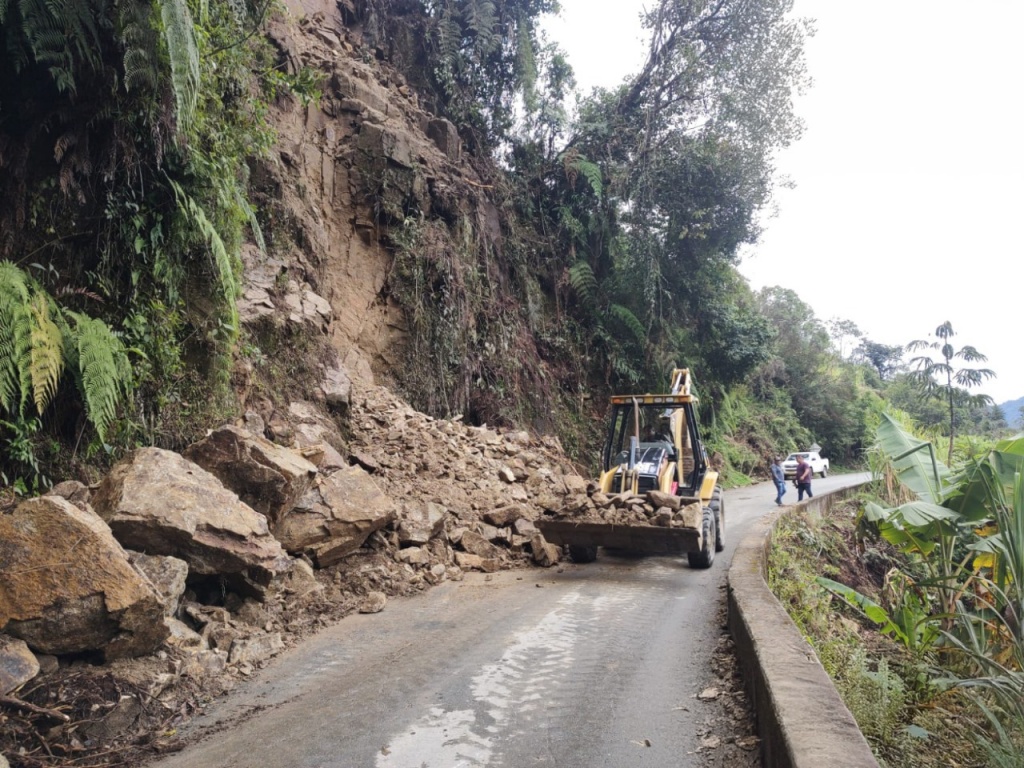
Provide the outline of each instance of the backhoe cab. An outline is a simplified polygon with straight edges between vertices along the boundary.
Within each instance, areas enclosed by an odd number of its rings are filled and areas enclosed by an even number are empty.
[[[604,450],[600,489],[607,494],[629,492],[638,496],[654,490],[708,503],[717,484],[717,473],[709,471],[707,456],[700,436],[695,407],[698,398],[691,392],[688,369],[677,369],[673,374],[672,393],[664,395],[613,396],[609,429]]]

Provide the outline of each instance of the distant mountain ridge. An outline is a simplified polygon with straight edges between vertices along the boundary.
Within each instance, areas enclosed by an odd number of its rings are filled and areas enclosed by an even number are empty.
[[[1007,423],[1012,427],[1024,427],[1024,419],[1022,419],[1021,410],[1024,406],[1024,396],[1017,399],[998,404],[998,406],[1002,411]]]

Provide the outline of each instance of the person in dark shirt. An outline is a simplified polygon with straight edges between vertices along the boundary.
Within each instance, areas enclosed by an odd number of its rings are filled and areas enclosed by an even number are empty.
[[[771,476],[777,490],[777,496],[775,502],[778,505],[782,506],[782,499],[785,494],[786,490],[784,471],[781,465],[781,457],[775,457],[771,466]]]
[[[796,473],[794,481],[798,490],[798,501],[802,501],[806,492],[808,498],[812,498],[813,494],[811,488],[811,480],[813,476],[813,472],[810,464],[806,462],[803,456],[798,455]]]

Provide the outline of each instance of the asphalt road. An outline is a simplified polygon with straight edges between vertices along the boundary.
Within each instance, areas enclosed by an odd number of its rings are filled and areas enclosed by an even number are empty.
[[[494,767],[623,768],[629,766],[688,768],[705,765],[696,750],[702,714],[692,698],[713,680],[709,664],[719,625],[727,568],[735,545],[754,519],[775,509],[773,486],[765,484],[726,492],[726,547],[709,570],[690,570],[684,558],[611,556],[604,550],[596,563],[468,576],[461,582],[444,584],[416,597],[391,600],[381,614],[351,616],[282,654],[256,676],[194,721],[191,732],[206,735],[184,751],[150,764],[155,768],[263,768],[459,768]],[[813,480],[816,494],[844,486],[864,476],[844,476]],[[796,501],[792,485],[785,500]]]

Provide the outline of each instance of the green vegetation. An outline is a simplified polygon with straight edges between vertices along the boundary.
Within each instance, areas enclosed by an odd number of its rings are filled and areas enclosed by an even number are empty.
[[[709,446],[731,484],[762,476],[770,456],[819,443],[835,465],[857,466],[887,401],[905,410],[926,427],[946,430],[955,451],[972,451],[1006,425],[986,408],[946,381],[946,405],[920,394],[921,373],[903,369],[902,350],[871,342],[846,320],[821,321],[794,292],[773,287],[754,293],[736,270],[739,250],[759,238],[757,220],[775,189],[774,154],[801,135],[792,97],[808,85],[802,50],[812,24],[792,15],[792,0],[657,1],[646,16],[652,42],[645,66],[617,88],[587,94],[572,117],[573,74],[561,52],[540,33],[540,18],[558,7],[554,0],[357,0],[340,4],[344,23],[364,44],[352,55],[386,57],[428,111],[454,122],[480,184],[433,195],[428,213],[404,189],[429,185],[421,170],[360,156],[376,233],[395,261],[381,295],[399,302],[410,336],[395,375],[412,404],[435,415],[556,432],[574,458],[594,461],[606,396],[612,391],[659,391],[673,365],[694,369]],[[237,309],[242,241],[263,245],[258,221],[276,221],[249,201],[249,165],[267,154],[275,138],[267,122],[268,102],[286,88],[312,109],[325,73],[283,74],[261,29],[274,6],[221,0],[73,0],[64,4],[0,0],[0,257],[32,287],[14,303],[36,331],[0,349],[4,378],[0,471],[29,487],[69,472],[83,474],[138,443],[179,447],[236,409],[228,377],[238,358],[264,359],[241,348]],[[75,334],[108,329],[104,377],[86,385]],[[292,232],[272,226],[272,244],[287,250]],[[302,367],[276,360],[257,374]]]
[[[1024,446],[1019,439],[1001,441],[952,470],[937,459],[932,443],[917,438],[887,413],[879,425],[873,459],[876,480],[870,493],[824,521],[795,516],[784,521],[774,542],[770,568],[770,584],[815,648],[879,756],[891,765],[946,765],[950,754],[959,754],[965,765],[1017,766],[1024,733],[1024,638],[1020,620],[1024,612]],[[859,679],[866,675],[874,689],[865,696]],[[934,721],[935,712],[943,713],[942,725]],[[861,618],[855,625],[844,614]],[[886,707],[866,706],[882,700]]]
[[[282,80],[272,73],[268,44],[250,33],[268,8],[230,2],[73,2],[48,4],[27,1],[0,3],[0,196],[0,254],[4,261],[1,365],[5,369],[0,440],[21,445],[20,459],[10,452],[0,466],[9,479],[24,478],[36,486],[78,464],[80,451],[89,464],[102,463],[124,448],[146,442],[176,447],[205,428],[209,416],[231,410],[227,381],[238,331],[239,250],[246,226],[259,243],[259,230],[246,194],[248,159],[268,150],[274,135],[265,122],[265,95]],[[55,441],[61,447],[41,461],[36,454]]]

